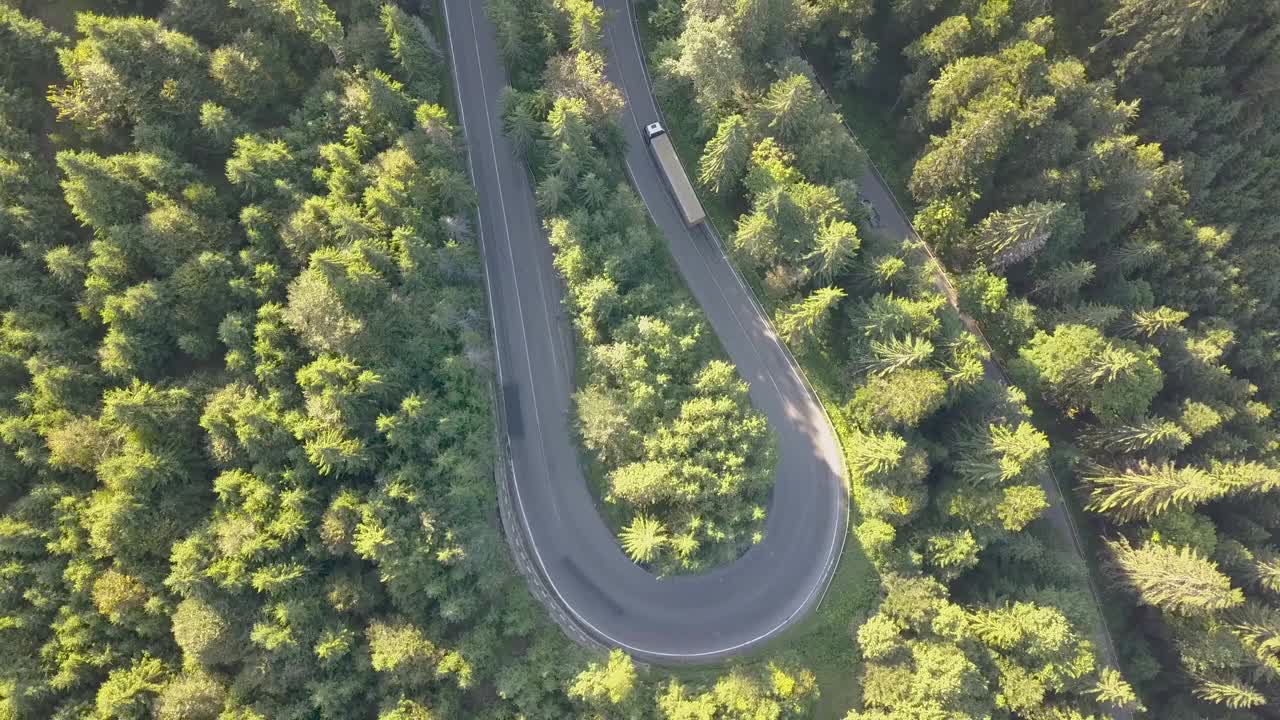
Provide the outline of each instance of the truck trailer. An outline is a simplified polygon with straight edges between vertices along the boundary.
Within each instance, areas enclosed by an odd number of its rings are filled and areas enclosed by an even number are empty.
[[[705,218],[705,212],[683,167],[680,162],[673,145],[667,133],[660,123],[655,122],[646,126],[646,138],[650,148],[676,200],[685,221],[691,227],[703,222]]]

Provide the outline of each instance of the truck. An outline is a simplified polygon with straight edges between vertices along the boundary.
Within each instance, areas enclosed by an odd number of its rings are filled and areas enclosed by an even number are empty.
[[[677,155],[669,136],[660,123],[654,122],[647,126],[645,132],[647,142],[656,161],[666,179],[683,217],[687,225],[691,227],[705,221],[705,212]]]

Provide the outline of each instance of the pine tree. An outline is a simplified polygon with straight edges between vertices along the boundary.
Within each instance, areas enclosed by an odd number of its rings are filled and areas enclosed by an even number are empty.
[[[609,198],[609,189],[604,180],[593,172],[588,172],[581,177],[579,188],[585,203],[590,209],[599,210],[604,208]]]
[[[765,264],[771,262],[776,256],[778,252],[779,238],[777,224],[767,213],[756,211],[739,218],[737,232],[734,237],[735,248],[756,264]]]
[[[113,670],[97,692],[96,702],[97,718],[139,718],[148,717],[156,696],[168,681],[169,672],[160,660],[145,655],[135,661],[127,668]]]
[[[1205,679],[1199,681],[1192,691],[1195,696],[1212,703],[1234,709],[1257,707],[1266,704],[1267,697],[1251,686],[1239,681],[1231,680],[1222,681]]]
[[[671,536],[670,544],[673,552],[679,560],[681,560],[684,566],[688,567],[701,545],[692,531],[688,531]]]
[[[804,299],[794,304],[779,314],[777,325],[779,334],[789,345],[800,348],[813,343],[821,334],[822,326],[835,307],[846,295],[844,290],[833,287],[825,287],[817,290]]]
[[[706,188],[720,195],[728,195],[738,187],[750,159],[753,142],[746,120],[740,114],[733,114],[721,121],[716,133],[706,146],[699,164],[699,182]]]
[[[1081,435],[1081,440],[1091,447],[1107,450],[1114,453],[1135,454],[1139,453],[1172,454],[1183,448],[1191,442],[1191,436],[1175,422],[1158,418],[1149,418],[1138,423],[1106,426],[1087,431]]]
[[[688,80],[693,86],[698,105],[706,116],[715,117],[732,102],[747,73],[741,46],[735,41],[731,18],[724,16],[709,18],[699,13],[690,13],[686,19],[684,29],[676,42],[679,52],[662,66],[662,72]]]
[[[565,0],[557,8],[565,15],[569,27],[570,49],[577,53],[595,52],[600,49],[603,39],[604,9],[592,0]]]
[[[406,698],[402,698],[392,706],[383,710],[378,716],[376,720],[435,720],[439,717],[427,706],[415,701]]]
[[[1076,297],[1081,289],[1094,278],[1096,271],[1096,265],[1092,262],[1083,260],[1066,262],[1051,269],[1044,277],[1037,281],[1032,292],[1037,295],[1046,297],[1057,303],[1062,303]]]
[[[840,57],[843,62],[840,66],[838,80],[843,88],[860,88],[866,86],[875,68],[880,49],[879,44],[862,34],[858,34],[850,40],[848,49]]]
[[[526,102],[513,101],[504,105],[504,121],[505,131],[517,156],[527,162],[533,158],[534,154],[541,131],[541,124],[533,115]]]
[[[1119,671],[1112,668],[1104,668],[1101,672],[1098,680],[1092,692],[1099,702],[1118,708],[1133,708],[1138,705],[1137,696],[1130,685],[1123,677]]]
[[[1015,428],[1005,424],[990,423],[986,427],[972,426],[959,431],[955,444],[956,454],[954,462],[957,472],[972,485],[996,486],[1024,479],[1034,479],[1046,469],[1049,449],[1048,438],[1029,423],[1021,421]]]
[[[1091,302],[1085,302],[1073,305],[1060,306],[1049,310],[1041,315],[1043,325],[1047,327],[1055,327],[1059,325],[1081,325],[1102,331],[1108,330],[1125,312],[1119,307]]]
[[[1280,594],[1280,555],[1269,551],[1257,553],[1249,573],[1253,582],[1267,591]]]
[[[1231,494],[1248,493],[1269,493],[1280,489],[1280,469],[1260,462],[1215,462],[1211,466],[1211,471],[1216,481],[1222,484]]]
[[[1184,509],[1201,505],[1224,496],[1229,488],[1216,480],[1212,473],[1193,467],[1178,467],[1168,463],[1156,466],[1144,465],[1119,472],[1100,467],[1084,476],[1090,491],[1090,500],[1085,507],[1092,511],[1112,515],[1123,521],[1153,517],[1171,509]]]
[[[871,357],[864,362],[864,367],[870,375],[886,375],[900,368],[916,367],[927,363],[933,354],[934,346],[928,339],[908,334],[905,338],[892,337],[885,341],[873,341],[870,346]]]
[[[440,87],[440,79],[444,70],[442,64],[443,54],[434,36],[419,17],[407,13],[392,4],[382,6],[381,19],[393,57],[400,63],[401,75],[411,93],[421,100],[437,103]]]
[[[1086,370],[1091,384],[1103,384],[1112,383],[1132,376],[1136,371],[1141,360],[1137,354],[1124,347],[1111,344],[1106,344],[1091,359]]]
[[[869,477],[886,474],[894,469],[901,461],[905,454],[907,447],[905,440],[891,433],[875,434],[856,432],[846,445],[846,461],[852,474],[856,477]]]
[[[1214,16],[1231,4],[1226,0],[1121,0],[1106,21],[1106,25],[1102,31],[1102,41],[1092,50],[1096,53],[1102,50],[1114,58],[1115,72],[1122,79],[1172,54],[1188,37],[1201,34]],[[1128,48],[1122,54],[1109,48],[1119,42]]]
[[[631,559],[638,563],[648,563],[654,561],[668,540],[666,528],[660,521],[653,517],[641,514],[635,516],[630,524],[622,530],[620,537],[623,548]]]
[[[1159,354],[1158,350],[1131,341],[1108,338],[1095,328],[1076,324],[1063,324],[1055,327],[1052,334],[1041,331],[1019,352],[1019,358],[1010,364],[1010,373],[1016,379],[1037,387],[1055,403],[1068,412],[1087,409],[1105,423],[1132,420],[1145,415],[1151,402],[1163,386],[1163,374],[1155,361]]]
[[[550,141],[555,153],[569,156],[578,161],[591,155],[594,151],[588,119],[589,115],[586,101],[580,98],[562,96],[557,98],[547,117],[544,128],[545,138]]]
[[[624,465],[609,473],[610,499],[622,501],[637,507],[644,508],[673,497],[678,493],[676,467],[671,462],[659,462],[649,461]]]
[[[1043,248],[1063,221],[1066,205],[1061,202],[1034,202],[1029,204],[993,213],[981,222],[977,230],[976,249],[985,261],[998,268],[1003,268],[1029,258]]]
[[[776,132],[784,141],[801,141],[805,133],[813,128],[818,114],[822,110],[819,98],[811,80],[806,76],[797,74],[783,79],[773,84],[766,95],[760,103],[761,123],[766,132]]]
[[[1130,588],[1142,603],[1181,615],[1200,615],[1239,606],[1245,601],[1240,589],[1231,587],[1231,580],[1220,572],[1212,561],[1202,558],[1197,551],[1189,547],[1177,548],[1150,541],[1136,549],[1124,538],[1107,543],[1112,555],[1109,567],[1111,573]]]
[[[1247,650],[1252,653],[1257,664],[1273,673],[1280,672],[1280,611],[1273,607],[1254,602],[1248,605],[1231,624],[1232,632],[1236,635]]]
[[[226,703],[227,690],[215,679],[202,671],[189,672],[178,677],[166,685],[155,702],[154,713],[155,720],[215,720],[222,711]]]
[[[570,198],[570,187],[568,182],[562,175],[549,175],[539,183],[536,189],[536,199],[539,209],[548,215],[556,213]]]
[[[933,138],[924,154],[913,168],[910,183],[911,192],[922,204],[941,199],[951,194],[964,194],[989,173],[991,164],[1007,147],[1015,133],[1018,109],[1015,103],[1007,97],[992,95],[974,102],[972,108],[958,119],[946,135]]]
[[[1149,338],[1171,331],[1179,327],[1189,316],[1188,312],[1162,306],[1149,310],[1140,310],[1133,313],[1129,327],[1130,333]]]
[[[820,228],[815,238],[814,250],[805,257],[809,264],[811,274],[822,282],[829,283],[845,271],[852,262],[860,245],[856,225],[851,222],[835,220]]]
[[[637,673],[632,659],[620,649],[614,649],[609,654],[607,664],[603,667],[598,663],[591,663],[575,677],[568,689],[568,696],[582,700],[590,706],[604,709],[624,705],[630,700],[637,689]]]
[[[259,14],[272,14],[290,21],[302,32],[329,48],[337,64],[345,64],[344,33],[342,25],[333,10],[322,0],[231,0],[231,4]]]

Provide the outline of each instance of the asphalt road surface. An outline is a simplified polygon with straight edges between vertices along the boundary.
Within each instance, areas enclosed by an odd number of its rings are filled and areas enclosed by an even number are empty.
[[[629,9],[621,1],[608,0],[609,73],[630,99],[621,123],[631,144],[626,163],[639,192],[670,247],[678,267],[734,365],[749,384],[752,404],[766,415],[778,442],[778,466],[763,540],[736,562],[702,575],[658,578],[629,562],[601,518],[580,469],[572,433],[573,337],[561,304],[562,291],[548,243],[539,222],[528,177],[503,134],[498,102],[507,77],[482,0],[443,0],[463,126],[479,202],[479,229],[494,325],[499,379],[507,412],[506,428],[515,509],[535,562],[555,598],[581,628],[605,644],[620,647],[642,660],[670,664],[714,661],[746,651],[802,618],[820,602],[839,558],[847,528],[848,503],[838,443],[819,403],[808,391],[796,367],[711,236],[685,227],[641,136],[641,126],[657,119]]]

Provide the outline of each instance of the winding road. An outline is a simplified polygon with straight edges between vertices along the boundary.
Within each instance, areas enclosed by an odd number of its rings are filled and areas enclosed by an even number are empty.
[[[638,38],[625,0],[606,0],[609,74],[629,100],[621,122],[630,142],[626,162],[636,188],[669,245],[678,268],[730,358],[749,385],[752,405],[765,414],[778,442],[778,465],[763,540],[733,564],[700,575],[658,578],[627,560],[599,513],[578,463],[571,413],[575,356],[571,327],[562,310],[562,288],[536,210],[528,176],[503,133],[498,99],[508,80],[483,0],[442,0],[460,115],[479,201],[479,232],[493,324],[509,461],[506,474],[519,531],[548,597],[583,631],[604,645],[622,648],[641,660],[665,664],[715,661],[749,650],[802,618],[819,603],[839,559],[847,533],[848,503],[839,444],[822,408],[712,235],[685,227],[639,133],[643,125],[657,119]]]
[[[554,614],[602,644],[624,649],[637,658],[665,664],[715,661],[754,648],[802,618],[820,602],[842,551],[849,518],[839,445],[820,405],[710,230],[686,228],[641,137],[644,125],[660,118],[649,84],[644,57],[629,0],[605,0],[608,74],[627,99],[622,124],[629,141],[626,167],[653,220],[665,236],[680,271],[740,374],[750,383],[751,403],[765,414],[779,441],[779,459],[764,541],[733,564],[704,575],[659,579],[635,566],[624,555],[598,513],[580,469],[569,424],[574,354],[572,334],[561,310],[562,290],[536,212],[527,174],[502,133],[498,97],[508,80],[481,0],[443,0],[462,123],[479,200],[480,232],[503,398],[508,466],[502,477],[509,487],[520,545]],[[884,222],[883,232],[919,240],[883,179],[869,162],[858,180]],[[1086,550],[1065,506],[1061,486],[1050,469],[1040,480],[1051,503],[1044,517],[1048,533],[1083,561]],[[1104,664],[1118,668],[1117,652],[1101,612],[1101,598],[1090,577],[1088,586],[1099,609],[1098,627]],[[956,306],[956,294],[935,258],[937,288]],[[989,378],[1009,382],[994,357],[983,364]],[[967,327],[986,343],[976,322],[962,315]],[[1133,712],[1121,708],[1113,717],[1128,720]]]

